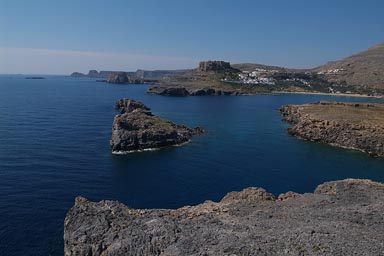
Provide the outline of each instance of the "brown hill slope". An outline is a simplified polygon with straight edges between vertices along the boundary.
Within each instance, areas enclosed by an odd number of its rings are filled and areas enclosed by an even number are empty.
[[[367,50],[338,61],[330,62],[312,70],[325,75],[329,81],[352,86],[359,86],[363,89],[380,90],[384,91],[384,42],[372,47]]]

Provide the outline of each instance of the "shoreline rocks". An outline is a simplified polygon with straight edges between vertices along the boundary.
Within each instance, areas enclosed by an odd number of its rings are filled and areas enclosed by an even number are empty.
[[[199,127],[192,129],[182,125],[178,125],[172,122],[165,120],[153,115],[148,107],[142,103],[129,99],[121,99],[116,102],[116,107],[120,112],[120,114],[115,116],[112,131],[112,136],[110,142],[112,152],[117,154],[134,152],[158,149],[169,146],[180,145],[189,142],[193,136],[203,133],[203,130]]]
[[[292,124],[292,127],[288,128],[288,133],[301,139],[329,144],[333,146],[359,150],[374,156],[384,156],[384,105],[380,104],[352,103],[334,102],[319,102],[315,103],[300,105],[289,105],[285,106],[280,109],[285,121]]]
[[[245,95],[249,95],[249,93],[243,93],[235,89],[231,90],[220,89],[204,87],[198,88],[193,87],[188,89],[184,87],[176,86],[153,86],[148,89],[147,93],[152,94],[156,94],[164,96],[216,96],[229,95],[234,96]]]
[[[242,191],[229,193],[219,202],[208,201],[195,206],[187,206],[177,209],[132,209],[116,201],[91,202],[84,198],[77,197],[74,205],[65,218],[64,227],[64,256],[85,255],[102,256],[115,255],[380,255],[384,250],[382,239],[384,231],[384,220],[382,216],[384,209],[384,184],[368,180],[346,179],[346,180],[327,182],[318,186],[313,193],[298,194],[291,192],[280,195],[278,199],[273,195],[261,188],[247,188]]]

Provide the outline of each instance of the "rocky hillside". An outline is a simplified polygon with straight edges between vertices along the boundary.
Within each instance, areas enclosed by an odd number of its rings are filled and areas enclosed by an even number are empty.
[[[295,83],[290,86],[300,85],[299,80],[304,80],[310,84],[313,88],[306,88],[306,91],[326,92],[335,93],[355,93],[373,95],[384,95],[384,42],[372,47],[367,50],[338,61],[331,62],[313,69],[290,69],[259,64],[244,63],[240,64],[233,64],[232,66],[242,71],[251,72],[255,70],[261,70],[265,71],[267,77],[275,80],[276,84],[282,88],[287,88],[287,81],[294,80]],[[288,88],[289,91],[295,91],[291,88]],[[273,75],[271,71],[275,73]]]
[[[251,71],[259,69],[263,69],[268,71],[273,70],[282,71],[280,72],[295,71],[301,71],[303,70],[295,69],[290,69],[282,67],[266,65],[262,64],[252,63],[240,63],[236,64],[232,64],[231,66],[242,71]]]
[[[381,92],[384,92],[384,43],[382,43],[372,47],[367,50],[338,61],[330,62],[314,69],[312,71],[325,75],[329,81],[355,87],[361,87],[364,89]]]
[[[156,209],[135,210],[114,201],[91,202],[81,197],[76,198],[75,204],[66,216],[64,224],[64,256],[87,255],[97,256],[128,255],[165,255],[169,256],[184,255],[360,255],[382,255],[384,251],[383,235],[384,231],[384,184],[364,180],[348,179],[340,181],[328,182],[318,186],[313,193],[299,194],[292,192],[281,194],[277,199],[271,194],[260,188],[248,188],[240,192],[230,192],[218,203],[208,201],[196,206],[187,206],[176,210]]]

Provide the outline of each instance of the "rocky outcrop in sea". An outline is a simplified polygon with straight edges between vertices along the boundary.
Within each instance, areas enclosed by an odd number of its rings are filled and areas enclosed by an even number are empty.
[[[182,125],[178,125],[170,121],[165,120],[153,115],[148,107],[142,103],[129,99],[121,99],[116,102],[116,107],[120,112],[120,114],[115,116],[110,143],[113,153],[126,153],[138,151],[153,150],[168,146],[179,145],[190,141],[193,136],[204,132],[201,128],[197,127],[192,129]]]
[[[293,192],[282,194],[277,197],[261,188],[247,188],[240,192],[230,192],[219,202],[208,201],[196,206],[187,206],[177,209],[132,209],[116,201],[107,201],[93,202],[81,197],[76,198],[75,204],[66,216],[64,224],[64,256],[85,255],[102,256],[122,255],[244,255],[382,255],[384,248],[383,238],[384,230],[384,184],[368,180],[348,179],[339,181],[327,182],[318,186],[313,193],[298,194]]]
[[[280,111],[284,116],[284,120],[293,125],[288,129],[288,133],[301,139],[312,141],[320,142],[340,147],[360,150],[374,156],[384,156],[384,105],[378,104],[331,102],[319,102],[315,103],[300,105],[288,105],[281,108]]]

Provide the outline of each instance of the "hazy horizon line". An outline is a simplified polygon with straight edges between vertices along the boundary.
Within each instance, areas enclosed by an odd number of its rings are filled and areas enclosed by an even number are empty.
[[[89,70],[106,71],[111,71],[134,72],[139,69],[144,70],[172,70],[193,69],[197,67],[200,61],[209,60],[222,60],[230,62],[232,64],[256,64],[280,67],[291,69],[311,69],[317,67],[293,67],[247,60],[245,61],[238,60],[234,61],[223,58],[211,56],[206,58],[198,58],[167,56],[121,52],[87,51],[60,49],[52,49],[19,47],[0,47],[0,75],[69,75],[74,72],[78,72],[86,74]],[[50,66],[52,69],[51,63],[58,63],[62,65],[56,67],[56,71],[46,72],[36,69],[45,66],[43,64]],[[28,68],[17,71],[13,71],[23,62]],[[26,65],[29,64],[35,64],[36,58],[43,62],[38,65]],[[89,66],[89,60],[96,64],[92,67],[84,68],[84,66]],[[7,60],[7,63],[2,63],[1,60]],[[31,66],[35,69],[30,69]]]

